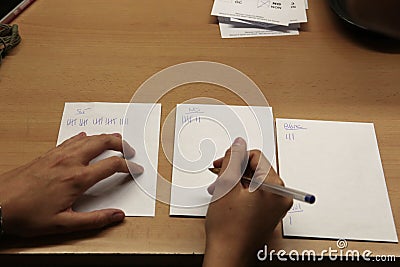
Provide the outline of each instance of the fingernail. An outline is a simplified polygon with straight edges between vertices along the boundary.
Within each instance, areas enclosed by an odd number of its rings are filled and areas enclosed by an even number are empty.
[[[144,171],[144,167],[139,165],[138,168],[138,173],[136,174],[142,174]]]
[[[81,137],[83,136],[86,136],[86,133],[84,132],[82,132],[77,135]]]
[[[122,137],[120,133],[113,133],[112,135],[116,137],[121,138]]]
[[[212,183],[207,189],[208,193],[211,195],[213,195],[215,188],[215,183]]]
[[[125,214],[123,212],[119,211],[114,213],[113,213],[111,217],[112,222],[118,222],[122,221],[125,217]]]
[[[123,146],[124,156],[126,159],[130,159],[134,157],[136,152],[135,151],[124,139],[123,142]]]
[[[239,137],[237,137],[234,141],[233,145],[245,145],[245,142],[243,138]]]
[[[143,173],[144,171],[144,170],[143,166],[137,164],[129,161],[127,161],[130,172],[133,175],[139,175]]]

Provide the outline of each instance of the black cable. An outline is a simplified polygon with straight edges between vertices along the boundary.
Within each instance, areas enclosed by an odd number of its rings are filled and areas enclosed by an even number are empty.
[[[0,65],[2,60],[5,56],[6,56],[8,52],[18,45],[21,41],[21,38],[18,31],[18,26],[14,24],[15,25],[0,24]]]

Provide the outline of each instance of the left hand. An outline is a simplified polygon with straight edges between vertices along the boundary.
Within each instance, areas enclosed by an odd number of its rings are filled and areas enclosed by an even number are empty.
[[[125,215],[120,209],[106,209],[89,212],[76,212],[72,210],[73,203],[91,186],[117,172],[129,173],[128,164],[133,174],[139,174],[143,172],[143,167],[116,156],[105,159],[90,165],[91,160],[107,150],[123,151],[123,142],[120,134],[106,134],[87,137],[85,133],[81,133],[63,143],[35,160],[23,166],[0,175],[0,202],[2,209],[4,233],[21,236],[35,236],[59,233],[63,233],[100,228],[110,224],[122,221]],[[134,155],[134,149],[129,154]]]

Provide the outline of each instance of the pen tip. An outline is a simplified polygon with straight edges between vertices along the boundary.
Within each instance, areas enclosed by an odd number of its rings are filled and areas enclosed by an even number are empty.
[[[305,201],[310,204],[311,204],[315,203],[316,199],[316,197],[312,195],[306,195],[305,197]]]

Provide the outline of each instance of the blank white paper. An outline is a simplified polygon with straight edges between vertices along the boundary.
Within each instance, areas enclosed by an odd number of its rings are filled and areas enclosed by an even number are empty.
[[[161,104],[127,103],[65,103],[57,144],[61,144],[65,140],[81,132],[85,132],[89,135],[95,135],[105,133],[121,133],[123,137],[136,151],[136,155],[130,160],[143,166],[144,174],[133,178],[129,175],[120,173],[115,174],[100,182],[88,190],[84,194],[74,205],[74,210],[81,211],[89,211],[106,208],[118,208],[123,210],[127,216],[155,216],[155,203],[158,159],[159,133],[161,108]],[[120,152],[107,151],[92,161],[93,162],[115,155],[122,156]]]
[[[318,121],[287,119],[276,119],[279,168],[281,177],[287,186],[317,195],[315,204],[311,205],[295,201],[294,205],[283,220],[283,228],[284,236],[375,241],[398,242],[396,231],[387,190],[373,123],[363,123]]]
[[[225,152],[231,145],[235,138],[242,137],[247,141],[248,149],[260,149],[266,156],[276,170],[274,129],[272,107],[260,107],[213,105],[177,104],[176,114],[175,135],[171,196],[170,215],[197,216],[205,216],[211,198],[206,189],[218,177],[207,169],[213,166],[213,161],[224,156]]]

